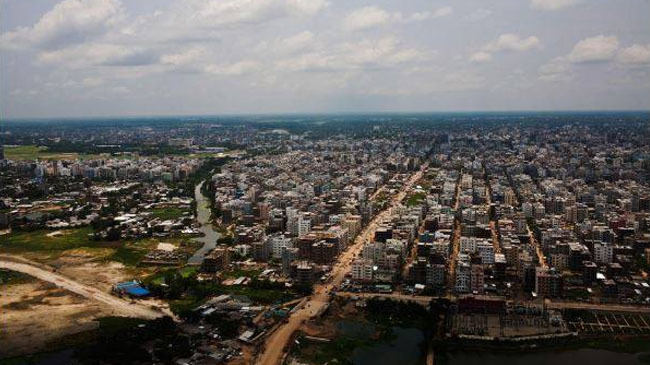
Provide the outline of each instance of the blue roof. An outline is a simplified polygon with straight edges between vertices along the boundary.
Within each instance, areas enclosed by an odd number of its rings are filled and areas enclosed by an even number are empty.
[[[116,284],[116,288],[125,292],[130,295],[135,296],[146,296],[150,294],[150,291],[143,287],[136,281],[127,282]]]
[[[131,295],[136,296],[146,296],[150,294],[150,291],[142,287],[138,286],[133,286],[135,287],[130,287],[126,289],[126,292]]]

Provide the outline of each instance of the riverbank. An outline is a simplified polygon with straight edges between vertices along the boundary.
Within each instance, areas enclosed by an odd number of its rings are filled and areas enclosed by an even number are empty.
[[[194,240],[201,242],[202,246],[192,255],[187,263],[197,265],[201,263],[206,253],[216,247],[217,241],[222,235],[214,228],[211,219],[210,201],[203,193],[202,189],[205,179],[196,185],[194,189],[194,194],[196,205],[196,215],[197,221],[200,225],[199,230],[203,236],[198,237]]]

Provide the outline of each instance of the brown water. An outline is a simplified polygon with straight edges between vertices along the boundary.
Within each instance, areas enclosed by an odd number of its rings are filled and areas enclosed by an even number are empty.
[[[197,209],[197,221],[201,224],[199,231],[204,234],[204,236],[195,238],[195,240],[203,243],[203,246],[195,252],[193,256],[188,261],[189,264],[200,264],[204,256],[212,249],[216,247],[216,243],[220,235],[217,231],[215,231],[210,220],[211,212],[209,206],[209,199],[202,194],[201,189],[204,182],[200,182],[195,188],[194,192]]]

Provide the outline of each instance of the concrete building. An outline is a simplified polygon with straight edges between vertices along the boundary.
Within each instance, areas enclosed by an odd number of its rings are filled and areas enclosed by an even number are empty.
[[[468,255],[459,255],[458,261],[456,265],[456,275],[454,288],[455,292],[460,293],[466,293],[470,292],[471,288],[471,267]],[[466,256],[462,259],[461,256]]]
[[[374,264],[372,260],[368,259],[361,258],[357,258],[352,262],[351,272],[352,280],[356,281],[365,282],[371,282],[373,279]]]
[[[286,237],[283,235],[277,235],[270,238],[272,258],[276,259],[280,259],[282,256],[283,249],[288,248],[293,248],[293,241],[290,237]]]
[[[554,269],[543,268],[541,267],[537,267],[535,277],[535,291],[539,296],[544,297],[561,297],[563,293],[563,289],[564,283],[562,275]]]
[[[211,273],[215,273],[222,270],[226,269],[230,264],[230,249],[226,246],[218,246],[205,256],[202,262],[201,267],[201,272]]]
[[[613,262],[614,250],[612,244],[604,242],[595,242],[593,246],[593,258],[596,263],[601,264],[607,264]]]

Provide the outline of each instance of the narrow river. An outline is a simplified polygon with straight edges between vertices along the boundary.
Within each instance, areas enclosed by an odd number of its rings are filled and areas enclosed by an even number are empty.
[[[220,235],[217,231],[215,231],[211,222],[210,219],[211,214],[209,206],[209,199],[202,194],[201,189],[204,182],[200,182],[195,188],[194,192],[197,209],[197,220],[200,225],[199,230],[204,236],[195,238],[195,240],[203,243],[203,246],[195,252],[193,256],[188,259],[188,264],[200,264],[206,253],[207,253],[216,246],[216,242]]]

